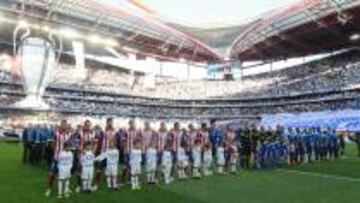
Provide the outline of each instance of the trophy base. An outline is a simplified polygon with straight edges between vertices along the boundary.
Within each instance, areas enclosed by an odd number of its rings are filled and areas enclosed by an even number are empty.
[[[50,106],[43,101],[40,97],[33,95],[27,95],[26,98],[20,101],[15,103],[14,105],[16,108],[27,109],[44,110],[49,110],[50,108]]]

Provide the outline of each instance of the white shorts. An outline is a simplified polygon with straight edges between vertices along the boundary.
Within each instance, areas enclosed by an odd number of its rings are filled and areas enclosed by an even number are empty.
[[[92,180],[94,175],[94,167],[83,167],[81,173],[81,179],[86,180]]]
[[[237,153],[236,153],[232,155],[231,155],[230,159],[230,163],[232,164],[236,164],[237,162]]]
[[[225,164],[225,159],[221,159],[221,158],[217,160],[217,164],[220,166],[224,166]]]
[[[71,178],[71,168],[67,167],[59,167],[59,170],[58,179],[63,180],[63,179],[67,179]]]
[[[137,175],[141,174],[141,164],[135,164],[130,166],[131,170],[131,175]]]
[[[201,166],[201,159],[194,159],[193,167],[194,166],[196,168],[202,167]]]
[[[182,168],[186,168],[188,165],[188,161],[185,159],[181,160],[178,160],[177,163],[178,167]]]
[[[166,165],[168,166],[163,166],[163,170],[162,170],[164,174],[169,174],[167,175],[171,174],[172,166],[170,165]]]
[[[211,166],[212,160],[213,159],[205,159],[203,163],[203,166],[208,168],[209,167]]]
[[[117,176],[118,174],[118,166],[116,165],[107,165],[105,172],[106,176]]]
[[[147,172],[151,172],[156,171],[156,169],[157,163],[155,162],[147,162],[146,165],[146,170]]]

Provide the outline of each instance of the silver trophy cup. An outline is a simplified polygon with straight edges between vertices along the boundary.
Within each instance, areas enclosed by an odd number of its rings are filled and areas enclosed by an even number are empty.
[[[34,109],[38,109],[45,110],[49,109],[49,105],[43,101],[42,97],[46,88],[53,76],[55,68],[58,62],[58,58],[56,58],[55,51],[55,43],[50,33],[49,40],[44,39],[40,38],[28,37],[30,33],[29,31],[24,35],[22,36],[19,47],[17,51],[17,56],[20,62],[20,68],[21,70],[24,88],[26,94],[26,98],[14,104],[17,108]],[[16,30],[14,36],[15,40],[14,45],[14,51],[16,54]]]

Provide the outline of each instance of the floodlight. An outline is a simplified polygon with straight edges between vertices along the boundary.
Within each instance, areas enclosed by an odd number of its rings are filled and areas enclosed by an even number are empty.
[[[18,24],[20,27],[28,27],[29,26],[28,22],[27,22],[24,20],[20,20]]]
[[[50,32],[50,27],[49,27],[45,25],[46,26],[42,26],[41,29],[42,31],[46,32]]]
[[[42,26],[36,25],[31,25],[31,27],[37,30],[39,30],[41,27]]]
[[[112,39],[106,39],[105,41],[104,39],[104,43],[106,46],[113,47],[120,45],[119,44],[116,40]]]
[[[358,33],[354,34],[353,33],[350,37],[350,40],[353,41],[358,41],[360,38],[360,34]]]
[[[100,37],[96,35],[93,35],[89,37],[88,40],[92,43],[97,44],[102,42],[103,41]]]
[[[77,31],[69,29],[62,29],[64,30],[60,30],[60,32],[64,37],[69,38],[79,38],[80,36],[80,35]]]

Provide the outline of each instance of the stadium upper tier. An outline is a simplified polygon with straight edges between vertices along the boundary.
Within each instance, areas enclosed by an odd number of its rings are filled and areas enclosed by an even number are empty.
[[[360,0],[303,0],[298,3],[290,5],[290,6],[267,13],[252,23],[244,30],[240,34],[233,44],[230,53],[230,57],[244,61],[255,60],[273,60],[315,54],[316,53],[329,52],[348,47],[356,46],[360,44],[360,29],[359,25],[360,21]]]
[[[101,0],[33,0],[28,1],[18,0],[5,0],[0,2],[0,7],[1,17],[11,21],[17,22],[21,20],[25,20],[40,26],[46,26],[51,29],[72,28],[80,31],[83,33],[97,33],[102,36],[114,39],[121,45],[117,48],[123,51],[133,50],[162,59],[177,59],[182,58],[187,60],[196,62],[215,61],[219,61],[223,59],[205,44],[143,13],[134,11],[128,10],[119,6],[112,6]],[[9,29],[13,30],[15,28],[11,27]]]
[[[46,90],[44,97],[45,101],[50,104],[51,110],[59,113],[105,115],[112,114],[122,116],[131,116],[151,118],[173,118],[186,119],[193,118],[204,119],[218,117],[226,119],[237,118],[255,119],[266,113],[322,111],[327,110],[337,110],[351,108],[359,108],[360,77],[359,73],[360,63],[360,51],[355,49],[316,61],[282,70],[245,77],[241,80],[231,81],[193,81],[159,84],[152,89],[148,89],[142,86],[141,79],[134,83],[134,76],[120,70],[94,63],[88,67],[88,77],[82,82],[72,82],[74,78],[68,77],[74,75],[69,72],[72,68],[63,59],[60,71],[65,74],[59,74]],[[2,82],[0,86],[0,103],[2,112],[11,112],[15,110],[12,104],[25,96],[20,81],[16,82],[12,80],[11,74],[7,70],[2,70],[0,76]],[[143,77],[139,75],[135,77]]]
[[[76,75],[76,70],[73,65],[69,65],[65,57],[63,58],[60,66],[57,70],[53,81],[50,83],[49,88],[60,88],[73,89],[79,91],[84,90],[100,92],[105,92],[111,94],[117,93],[117,94],[137,96],[151,98],[161,98],[173,100],[200,100],[223,99],[227,100],[236,99],[246,99],[268,97],[279,97],[318,92],[339,91],[359,88],[360,84],[360,77],[359,73],[360,61],[360,52],[357,48],[348,51],[336,54],[325,58],[288,68],[241,78],[234,81],[210,80],[201,80],[170,82],[162,81],[157,83],[153,86],[149,87],[144,84],[144,80],[146,76],[139,73],[132,74],[125,70],[95,61],[87,60],[87,71],[84,79],[79,79]],[[1,72],[3,82],[14,83],[8,69]],[[21,80],[17,82],[21,86]]]

